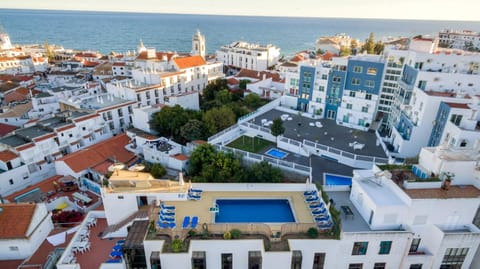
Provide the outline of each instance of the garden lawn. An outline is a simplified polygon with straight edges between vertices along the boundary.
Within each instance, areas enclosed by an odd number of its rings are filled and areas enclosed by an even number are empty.
[[[267,140],[257,137],[252,138],[247,136],[242,136],[227,145],[229,147],[235,148],[246,151],[254,153],[258,153],[264,149],[269,146],[274,146],[275,144]]]

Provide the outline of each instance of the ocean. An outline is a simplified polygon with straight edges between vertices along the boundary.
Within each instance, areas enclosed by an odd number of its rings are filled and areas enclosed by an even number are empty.
[[[443,29],[464,29],[480,31],[480,22],[462,21],[387,20],[383,19],[307,18],[238,16],[193,15],[137,13],[95,12],[85,11],[49,11],[0,9],[0,22],[14,44],[43,44],[47,39],[50,44],[58,44],[70,49],[91,50],[107,53],[113,51],[123,53],[136,48],[141,38],[146,46],[168,51],[189,52],[191,48],[191,38],[197,28],[206,36],[207,53],[212,53],[221,46],[237,40],[263,44],[273,44],[281,48],[281,54],[288,56],[297,51],[314,48],[315,41],[318,37],[343,33],[364,41],[372,31],[376,38],[385,37],[412,36],[422,34],[434,34]]]

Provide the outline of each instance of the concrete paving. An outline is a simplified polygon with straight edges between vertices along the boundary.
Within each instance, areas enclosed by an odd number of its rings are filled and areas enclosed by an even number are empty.
[[[315,120],[292,113],[288,113],[273,109],[254,118],[251,122],[256,124],[262,126],[262,119],[272,121],[284,114],[288,114],[292,119],[283,122],[285,129],[284,137],[302,141],[305,139],[328,146],[336,148],[353,154],[371,156],[386,158],[386,155],[381,146],[376,144],[377,139],[375,133],[371,131],[366,132],[338,125],[337,125],[335,121],[326,119],[317,119]],[[366,145],[363,149],[354,150],[349,144],[350,143],[356,142]],[[324,126],[320,128],[315,126],[315,122],[319,121]]]

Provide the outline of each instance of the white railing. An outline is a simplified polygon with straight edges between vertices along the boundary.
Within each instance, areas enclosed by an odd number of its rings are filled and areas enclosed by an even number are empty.
[[[252,119],[258,115],[260,115],[273,109],[276,107],[280,106],[281,102],[281,98],[278,98],[268,103],[254,111],[239,118],[237,122],[240,123],[242,123],[250,120],[251,119]]]
[[[373,164],[388,164],[388,158],[377,157],[373,156],[359,155],[341,150],[336,148],[306,140],[303,140],[303,144],[305,148],[309,149],[309,153],[320,156],[324,156],[336,159],[341,163],[349,165],[353,167],[362,168],[371,168]]]
[[[266,161],[272,165],[284,170],[294,171],[300,174],[310,176],[311,174],[311,167],[294,163],[273,158],[268,157],[263,155],[249,152],[241,150],[220,145],[214,145],[217,149],[226,152],[231,152],[238,156],[239,156],[243,159],[248,159],[249,161],[258,162]]]
[[[213,135],[208,138],[208,142],[210,142],[233,130],[239,127],[238,123],[233,125],[225,129],[220,132]]]

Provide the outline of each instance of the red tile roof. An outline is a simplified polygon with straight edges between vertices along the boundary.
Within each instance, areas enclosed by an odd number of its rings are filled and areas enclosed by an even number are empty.
[[[163,56],[166,56],[168,61],[174,56],[174,53],[170,52],[156,52],[156,57],[150,58],[148,56],[147,51],[143,51],[137,56],[137,60],[163,60]]]
[[[227,80],[227,84],[231,85],[235,85],[239,84],[239,80],[238,80],[234,78],[228,78]]]
[[[470,109],[470,108],[467,104],[461,103],[447,103],[449,102],[445,103],[450,107],[455,108],[466,109]]]
[[[105,161],[101,163],[95,166],[91,168],[99,173],[104,175],[108,173],[108,168],[115,162],[108,160]]]
[[[297,62],[305,60],[305,57],[304,59],[303,55],[298,54],[294,56],[294,57],[289,60],[292,62]]]
[[[35,211],[36,205],[34,204],[0,204],[2,211],[0,214],[0,239],[27,238],[26,234],[32,220]]]
[[[17,126],[9,125],[4,123],[0,123],[0,137],[12,132],[13,131],[18,128]]]
[[[84,116],[74,119],[75,122],[79,122],[94,118],[98,117],[100,115],[98,114],[89,114],[91,115]]]
[[[190,159],[188,158],[189,157],[183,154],[178,154],[170,156],[178,160],[183,161]]]
[[[76,126],[72,124],[68,124],[70,125],[63,126],[59,128],[57,128],[57,132],[61,132],[75,127]]]
[[[181,69],[185,69],[199,66],[206,65],[206,63],[204,59],[201,56],[197,55],[196,56],[182,57],[180,57],[174,58],[174,61],[178,68]]]
[[[5,150],[0,152],[0,161],[7,162],[12,160],[18,157],[16,154],[8,150]]]
[[[273,82],[274,81],[277,82],[281,82],[282,80],[279,73],[275,73],[263,71],[260,72],[258,71],[246,69],[241,69],[239,73],[235,76],[238,78],[247,77],[260,80],[264,80],[263,79],[264,74],[266,79],[271,78]]]
[[[23,151],[23,150],[36,146],[32,143],[27,143],[29,144],[25,144],[18,147],[16,147],[17,151]]]
[[[328,61],[332,60],[333,57],[337,57],[338,55],[332,52],[328,51],[327,52],[320,56],[322,60]]]
[[[85,67],[95,67],[100,64],[99,62],[85,61],[83,63],[84,68]]]
[[[123,62],[116,62],[111,65],[113,66],[125,66],[125,63]]]
[[[62,161],[72,169],[76,173],[84,170],[88,168],[96,166],[109,159],[114,159],[119,162],[128,163],[135,158],[135,155],[124,148],[129,143],[130,139],[125,133],[114,137],[94,145],[68,155],[56,161]]]
[[[56,137],[56,134],[54,133],[50,133],[33,139],[35,142],[39,142],[50,138]]]

